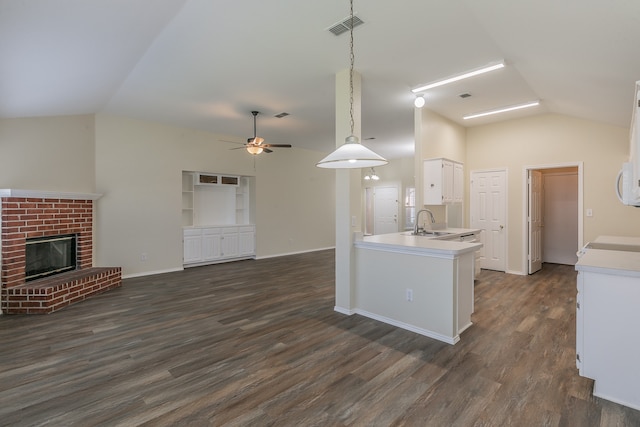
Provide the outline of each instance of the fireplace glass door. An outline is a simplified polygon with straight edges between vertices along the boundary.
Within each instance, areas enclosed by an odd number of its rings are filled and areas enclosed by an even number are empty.
[[[33,280],[76,269],[76,235],[59,235],[28,239],[26,242],[26,252],[25,281]]]

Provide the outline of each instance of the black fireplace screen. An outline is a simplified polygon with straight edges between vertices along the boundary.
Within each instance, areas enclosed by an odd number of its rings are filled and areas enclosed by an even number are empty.
[[[33,280],[76,269],[76,235],[59,235],[28,239],[26,240],[25,281]]]

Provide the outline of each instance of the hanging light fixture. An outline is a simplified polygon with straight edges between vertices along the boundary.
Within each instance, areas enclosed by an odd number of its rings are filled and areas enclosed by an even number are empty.
[[[363,179],[369,181],[367,180],[372,180],[376,181],[380,179],[380,178],[376,173],[374,169],[375,168],[370,168],[370,172],[365,175]]]
[[[354,53],[353,32],[354,21],[353,4],[353,0],[350,0],[350,79],[349,83],[350,95],[350,120],[351,134],[345,138],[345,143],[315,165],[318,167],[335,169],[348,168],[361,168],[386,165],[388,161],[364,146],[360,143],[358,137],[354,135],[353,79],[354,69],[354,61],[355,57]]]

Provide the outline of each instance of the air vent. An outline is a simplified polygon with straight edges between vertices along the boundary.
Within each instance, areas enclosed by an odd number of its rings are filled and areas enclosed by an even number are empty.
[[[276,118],[282,118],[287,116],[291,114],[284,112],[281,113],[275,115]]]
[[[328,28],[330,32],[337,36],[350,30],[351,28],[351,17],[347,17],[342,21],[335,24]],[[360,18],[354,15],[353,20],[353,28],[364,23]]]
[[[471,97],[471,94],[467,93],[463,93],[459,95],[459,97],[464,99],[465,98]]]

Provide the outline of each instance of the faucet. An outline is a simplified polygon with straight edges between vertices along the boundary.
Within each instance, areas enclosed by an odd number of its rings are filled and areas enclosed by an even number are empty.
[[[415,223],[414,230],[413,234],[415,235],[419,234],[420,230],[419,223],[420,215],[423,211],[429,214],[430,218],[432,224],[435,223],[435,218],[431,210],[427,209],[423,209],[417,212]]]

